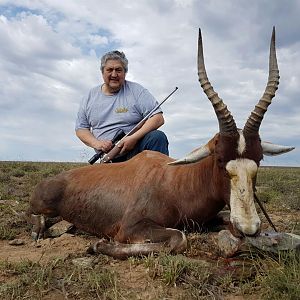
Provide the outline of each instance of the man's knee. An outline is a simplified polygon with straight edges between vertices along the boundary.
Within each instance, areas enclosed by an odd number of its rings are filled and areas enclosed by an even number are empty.
[[[155,130],[148,133],[141,139],[136,147],[125,156],[127,160],[131,158],[137,154],[145,150],[149,150],[156,151],[162,153],[166,155],[169,155],[168,145],[168,141],[167,137],[164,132],[163,132],[159,130]]]
[[[157,141],[163,143],[168,143],[168,141],[167,137],[164,132],[163,132],[159,130],[154,130],[150,132],[145,135],[145,138],[149,138],[147,139]]]
[[[168,146],[168,141],[167,137],[164,132],[163,132],[159,130],[153,130],[145,135],[142,142],[144,150],[149,150],[158,151],[164,154],[169,155]]]

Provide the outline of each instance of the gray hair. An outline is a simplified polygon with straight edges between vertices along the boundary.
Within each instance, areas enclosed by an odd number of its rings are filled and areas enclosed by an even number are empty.
[[[128,61],[124,53],[117,50],[114,51],[111,51],[105,54],[101,57],[101,72],[103,72],[105,66],[107,61],[110,60],[119,60],[122,64],[124,68],[126,74],[128,70]]]

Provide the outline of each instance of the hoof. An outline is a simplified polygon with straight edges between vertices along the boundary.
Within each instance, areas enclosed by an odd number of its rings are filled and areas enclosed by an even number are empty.
[[[36,232],[32,232],[31,234],[31,238],[35,241],[39,240],[38,239],[38,234]]]
[[[33,240],[37,241],[38,239],[42,239],[45,229],[45,218],[43,215],[39,215],[33,214],[31,216],[31,222],[33,225],[31,236]]]
[[[104,238],[101,239],[95,243],[90,245],[87,250],[86,253],[89,254],[94,254],[99,253],[99,251],[100,249],[100,253],[103,246],[105,247],[109,244],[108,240],[107,240]]]
[[[31,236],[34,241],[37,241],[44,238],[44,235],[43,234],[32,231]]]

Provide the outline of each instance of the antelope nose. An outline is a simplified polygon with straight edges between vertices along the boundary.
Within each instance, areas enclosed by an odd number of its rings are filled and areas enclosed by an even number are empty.
[[[260,232],[261,227],[261,223],[262,222],[258,221],[251,224],[243,224],[237,223],[233,224],[236,229],[242,234],[248,236],[255,236],[259,234]]]

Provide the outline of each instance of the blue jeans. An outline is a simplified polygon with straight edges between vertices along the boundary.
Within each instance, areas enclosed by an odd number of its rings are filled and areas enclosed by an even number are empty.
[[[157,151],[169,156],[168,143],[169,145],[168,140],[166,136],[163,131],[157,130],[153,130],[145,135],[137,144],[134,149],[129,152],[123,156],[113,159],[112,162],[120,162],[125,161],[131,158],[144,150],[148,150]]]

